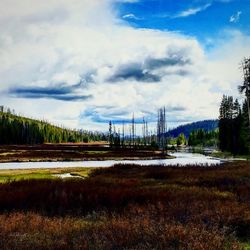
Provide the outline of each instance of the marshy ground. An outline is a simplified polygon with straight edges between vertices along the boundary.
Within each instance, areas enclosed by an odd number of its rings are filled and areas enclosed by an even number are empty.
[[[107,168],[86,170],[83,174],[86,178],[55,179],[42,178],[42,179],[26,178],[0,183],[0,249],[7,249],[168,249],[241,249],[246,248],[250,241],[250,164],[246,162],[234,162],[214,167],[195,166],[175,167],[123,165]],[[53,174],[57,171],[67,172],[68,168],[58,170],[35,170],[39,171],[49,171],[45,174]],[[12,177],[28,170],[14,170]],[[80,169],[69,170],[78,174]],[[22,173],[30,175],[30,172]]]
[[[153,150],[149,149],[137,149],[126,147],[128,148],[113,149],[109,147],[107,143],[80,144],[76,143],[68,143],[64,144],[52,144],[30,145],[0,145],[0,162],[17,162],[40,161],[73,161],[96,160],[107,160],[116,159],[114,160],[147,159],[172,158],[168,155],[163,156],[160,151]]]
[[[70,167],[72,168],[64,168],[44,169],[26,169],[4,170],[0,170],[0,183],[4,183],[14,181],[26,180],[37,179],[56,179],[58,175],[59,176],[65,174],[70,174],[72,177],[75,176],[86,178],[93,169],[94,168],[81,168],[83,167],[76,168],[78,167],[74,168]]]

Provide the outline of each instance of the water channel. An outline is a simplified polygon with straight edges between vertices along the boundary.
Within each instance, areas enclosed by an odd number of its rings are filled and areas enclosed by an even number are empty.
[[[170,159],[166,159],[144,160],[117,160],[95,161],[73,161],[51,162],[18,162],[0,163],[0,170],[7,169],[27,169],[34,168],[32,169],[47,168],[56,168],[77,167],[109,167],[119,163],[126,164],[137,164],[145,166],[150,165],[165,165],[163,166],[177,165],[182,166],[194,164],[208,166],[219,164],[221,164],[223,160],[200,154],[192,153],[177,152],[170,154],[176,158]]]

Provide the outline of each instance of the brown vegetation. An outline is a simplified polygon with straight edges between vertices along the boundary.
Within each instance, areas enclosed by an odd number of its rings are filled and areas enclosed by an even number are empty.
[[[122,159],[152,159],[163,158],[162,154],[158,151],[142,149],[143,150],[128,148],[124,148],[110,149],[107,144],[94,143],[90,144],[82,143],[67,143],[63,144],[52,144],[30,145],[0,145],[0,162],[12,162],[19,161],[23,162],[34,161],[71,161],[94,160],[99,160]]]
[[[141,167],[133,165],[118,165],[111,168],[94,170],[88,179],[60,180],[25,180],[0,184],[0,206],[1,212],[0,219],[1,249],[33,249],[37,248],[42,249],[198,249],[241,249],[240,241],[248,242],[250,238],[250,166],[249,162],[237,162],[215,167],[199,167],[195,166],[183,167],[165,167],[157,166]]]

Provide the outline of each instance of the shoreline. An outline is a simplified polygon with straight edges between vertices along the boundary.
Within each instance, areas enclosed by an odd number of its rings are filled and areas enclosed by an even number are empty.
[[[109,157],[89,158],[53,158],[33,159],[15,159],[1,160],[0,158],[0,163],[20,163],[39,162],[83,162],[100,161],[116,161],[143,160],[148,160],[167,159],[173,159],[177,157],[169,155],[164,156],[160,155],[162,156],[141,157]]]
[[[25,145],[0,145],[0,163],[17,162],[51,162],[90,161],[125,160],[143,160],[166,159],[170,159],[175,158],[167,154],[163,155],[161,151],[150,148],[116,148],[110,148],[105,144],[73,144],[59,144]]]

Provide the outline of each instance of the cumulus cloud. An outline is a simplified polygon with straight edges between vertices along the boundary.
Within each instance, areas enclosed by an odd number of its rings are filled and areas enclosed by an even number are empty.
[[[2,0],[2,5],[6,7],[0,9],[0,97],[2,104],[15,109],[22,114],[38,118],[45,118],[57,124],[62,124],[66,126],[90,129],[107,129],[107,120],[113,119],[117,121],[130,120],[133,112],[138,119],[143,117],[152,122],[156,121],[154,114],[158,108],[164,105],[168,107],[168,120],[175,122],[187,121],[217,117],[218,105],[222,92],[229,93],[229,89],[236,88],[241,77],[241,73],[238,69],[238,63],[245,52],[250,50],[249,44],[243,41],[250,41],[242,34],[235,33],[224,43],[219,43],[214,53],[207,54],[196,39],[172,32],[142,29],[136,29],[130,26],[124,21],[117,18],[112,6],[113,0],[77,0],[69,1],[63,0],[37,1],[25,0],[21,2],[17,0]],[[236,57],[230,56],[229,49],[233,46]],[[213,91],[217,87],[221,91]]]

